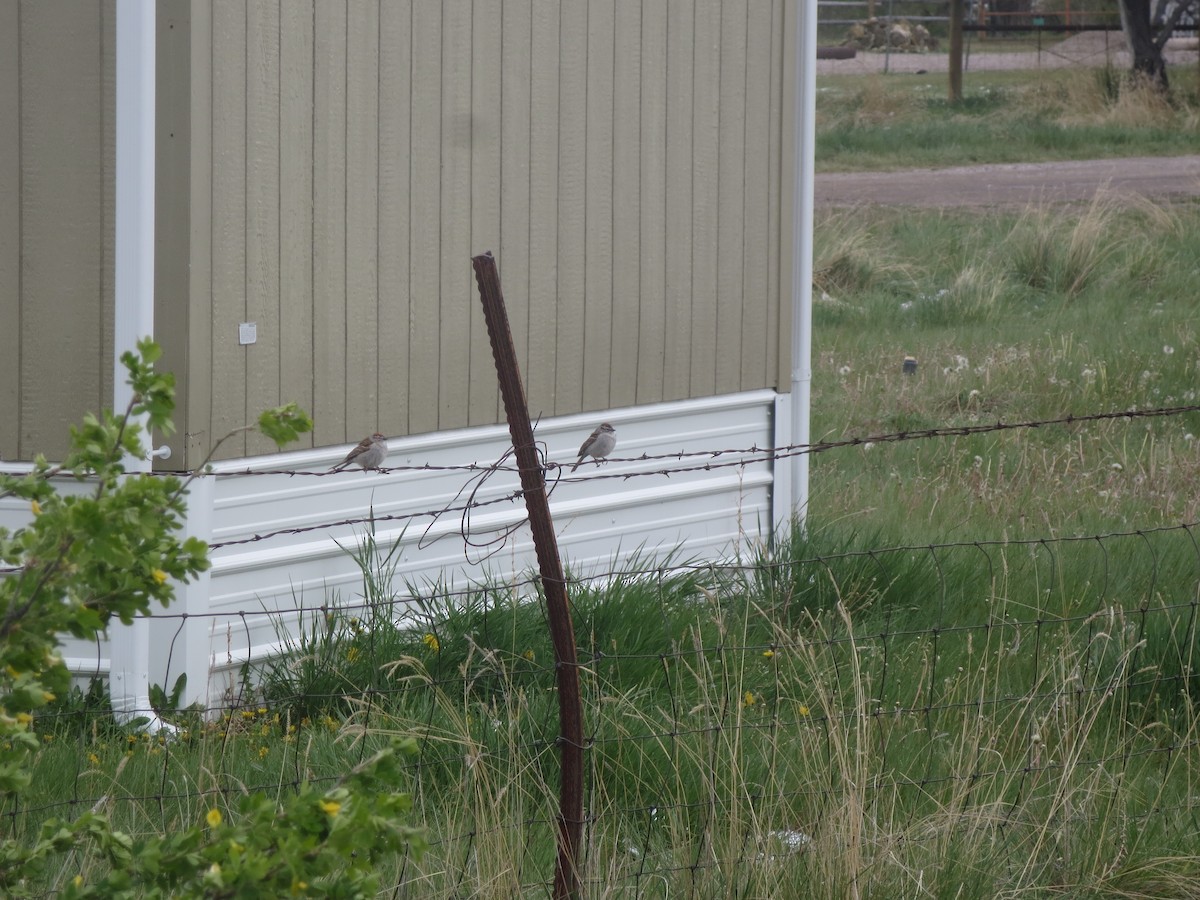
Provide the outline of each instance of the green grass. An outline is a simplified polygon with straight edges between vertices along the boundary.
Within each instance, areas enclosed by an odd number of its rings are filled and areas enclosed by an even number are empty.
[[[908,430],[1196,403],[1200,316],[1192,286],[1198,270],[1194,242],[1200,211],[1196,205],[1162,208],[1101,196],[1091,207],[1006,213],[886,211],[824,214],[818,231],[815,268],[820,286],[814,312],[813,434],[822,441]],[[1163,420],[1060,426],[821,454],[811,463],[816,515],[936,542],[962,530],[976,537],[1022,537],[1194,521],[1200,496],[1200,416],[1189,414]],[[920,361],[915,377],[900,374],[906,353]]]
[[[826,527],[808,538],[795,534],[736,569],[699,565],[656,576],[637,575],[572,590],[586,722],[586,895],[711,896],[910,896],[921,891],[975,898],[1049,890],[1099,897],[1188,883],[1200,873],[1190,851],[1197,718],[1187,692],[1195,687],[1198,552],[1184,530],[1092,541],[886,550],[888,534]],[[330,619],[299,648],[310,664],[290,682],[268,679],[254,703],[171,744],[122,733],[99,719],[72,717],[40,724],[48,739],[38,761],[37,790],[7,825],[33,830],[44,815],[98,805],[132,833],[199,820],[213,804],[234,815],[230,801],[244,790],[286,793],[303,780],[331,779],[392,733],[416,736],[422,752],[409,771],[418,821],[428,828],[433,846],[421,860],[379,860],[380,866],[416,896],[536,896],[552,873],[557,784],[557,700],[542,607],[503,589],[445,598],[423,591],[441,611],[406,627],[390,626],[386,609],[367,615],[390,654],[364,659],[365,633],[349,619]],[[297,721],[289,710],[300,695],[329,712]],[[330,680],[360,689],[357,702],[321,694]],[[354,670],[367,661],[371,694]],[[41,811],[40,803],[75,803]]]
[[[1200,106],[1195,67],[1172,67],[1172,95],[1165,99],[1116,70],[1061,69],[1036,72],[970,72],[965,75],[963,102],[948,104],[946,74],[910,75],[824,76],[818,81],[816,161],[817,171],[867,171],[914,167],[1185,154],[1195,153],[1200,137]]]

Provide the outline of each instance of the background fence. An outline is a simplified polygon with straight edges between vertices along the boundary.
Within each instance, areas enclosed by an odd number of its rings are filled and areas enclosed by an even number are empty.
[[[1200,522],[1169,527],[915,546],[874,546],[862,535],[785,535],[735,546],[719,561],[646,556],[610,570],[569,577],[583,696],[585,773],[583,883],[589,896],[708,896],[808,889],[833,895],[898,895],[951,878],[986,890],[1072,880],[1108,867],[1116,878],[1153,846],[1193,833],[1198,804],[1190,776],[1197,762],[1197,606],[1200,601]],[[431,848],[423,857],[390,862],[395,896],[505,896],[546,891],[554,860],[558,736],[555,677],[538,582],[525,574],[472,586],[394,585],[395,546],[372,541],[371,510],[358,517],[303,525],[314,531],[360,526],[353,553],[363,573],[357,595],[278,611],[301,625],[280,635],[285,655],[244,668],[239,691],[214,710],[180,710],[170,682],[154,693],[161,712],[183,729],[174,737],[118,730],[105,716],[103,690],[82,691],[36,723],[44,746],[26,805],[0,810],[5,832],[33,834],[45,818],[101,809],[134,833],[193,821],[249,792],[286,792],[303,783],[329,783],[395,733],[416,736],[421,749],[408,766],[417,822],[430,827]],[[862,436],[808,447],[734,447],[634,457],[642,472],[621,471],[622,459],[572,473],[548,463],[548,479],[560,489],[575,480],[711,478],[800,452],[830,452],[911,440],[950,440],[991,431],[1173,416],[1200,408],[1191,406]],[[464,515],[513,498],[478,498],[480,477],[513,474],[505,459],[490,467],[416,463],[412,470],[444,469],[462,482],[461,502],[414,519]],[[154,619],[177,632],[187,619],[168,614]],[[460,523],[460,546],[481,546],[480,542]],[[320,478],[316,470],[276,473],[298,479]]]
[[[1029,3],[991,2],[984,0],[968,0],[964,5],[964,21],[981,27],[994,26],[1020,27],[1029,31],[1050,27],[1070,30],[1103,29],[1120,31],[1119,15],[1115,8],[1097,9],[1078,4],[1073,8],[1068,1],[1060,7],[1046,9]],[[819,4],[819,27],[825,30],[826,35],[835,34],[834,26],[846,26],[868,18],[903,19],[913,22],[940,23],[944,32],[949,22],[949,2],[920,0],[822,0]]]

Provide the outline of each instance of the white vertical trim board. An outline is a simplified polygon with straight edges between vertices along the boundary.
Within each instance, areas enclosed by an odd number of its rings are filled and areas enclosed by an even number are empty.
[[[154,335],[155,187],[156,6],[139,0],[118,0],[116,26],[116,136],[113,391],[113,409],[123,412],[134,396],[120,357],[126,352],[136,353],[137,341]],[[136,618],[130,625],[113,624],[111,635],[117,665],[110,667],[110,696],[115,717],[122,723],[144,716],[151,718],[149,730],[158,732],[163,726],[154,715],[149,700],[150,643],[148,622]],[[125,469],[131,473],[151,471],[150,459],[125,458]]]

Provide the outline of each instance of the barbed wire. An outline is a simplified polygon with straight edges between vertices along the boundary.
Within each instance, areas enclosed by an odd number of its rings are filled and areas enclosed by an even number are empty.
[[[601,461],[585,461],[582,465],[600,468],[614,464],[699,459],[717,460],[733,454],[753,459],[724,462],[719,466],[698,466],[612,474],[602,476],[623,478],[706,470],[727,466],[747,465],[854,446],[954,437],[974,436],[1006,431],[1034,429],[1058,425],[1068,426],[1103,421],[1168,417],[1200,411],[1200,403],[1176,406],[1064,415],[1041,419],[1006,422],[1002,420],[980,424],[947,426],[876,433],[845,438],[767,447],[721,448],[701,450],[685,450],[625,457],[610,456]],[[145,474],[174,477],[214,477],[220,479],[237,479],[257,476],[324,477],[339,475],[349,478],[370,474],[437,472],[492,473],[500,472],[519,473],[519,467],[501,462],[483,463],[475,462],[457,464],[420,463],[377,467],[361,472],[338,468],[305,469],[248,467],[234,470],[157,470]],[[575,464],[573,460],[560,463],[543,459],[542,470],[570,469]],[[560,477],[565,484],[593,480],[597,475]],[[76,481],[77,477],[70,473],[54,471],[53,478]],[[507,459],[511,452],[506,452],[501,459]]]
[[[544,446],[539,447],[543,472],[547,475],[551,492],[561,484],[654,477],[737,468],[853,446],[976,435],[1005,431],[1121,419],[1164,417],[1200,411],[1200,404],[1137,410],[1070,415],[1044,419],[899,431],[773,448],[729,448],[612,458],[586,465],[604,466],[702,458],[710,460],[702,464],[610,473],[602,470],[579,477],[560,475],[567,465],[548,461]],[[377,523],[409,522],[430,519],[419,543],[424,550],[429,532],[445,514],[460,514],[460,536],[466,545],[487,551],[473,562],[479,563],[494,555],[524,522],[524,510],[518,510],[522,520],[501,527],[493,537],[476,542],[469,527],[471,512],[518,501],[525,495],[519,486],[494,498],[475,499],[488,479],[499,472],[516,473],[517,467],[505,464],[511,453],[511,447],[496,462],[445,466],[428,463],[410,466],[382,467],[370,472],[463,471],[475,476],[458,490],[451,501],[441,507],[406,513],[375,513],[263,531],[243,537],[209,542],[208,547],[213,550],[256,543],[276,538]],[[280,469],[255,470],[250,468],[228,473],[215,473],[215,477],[246,477],[251,475],[324,476],[345,472]],[[211,477],[214,473],[180,471],[155,473],[184,477]],[[0,576],[20,572],[19,566],[0,567]],[[455,506],[453,502],[464,493],[473,499]],[[721,458],[731,455],[739,457],[730,461]]]
[[[1032,429],[1056,425],[1072,425],[1111,420],[1167,417],[1200,411],[1200,404],[1067,415],[1043,419],[1008,422],[1001,420],[978,425],[944,426],[925,429],[912,429],[832,440],[782,445],[777,447],[725,448],[639,455],[630,457],[609,456],[603,462],[583,463],[599,467],[623,463],[638,463],[699,458],[717,460],[729,455],[748,456],[754,459],[725,462],[720,466],[737,466],[788,458],[795,455],[826,452],[834,449],[873,444],[980,435],[1004,431]],[[436,465],[431,463],[380,467],[375,470],[382,474],[425,471],[520,472],[515,465],[475,463],[459,465]],[[323,476],[342,473],[331,470],[316,471],[281,469],[247,470],[218,472],[216,477],[242,477],[250,475]],[[606,475],[601,477],[620,478],[691,471],[706,471],[717,466],[692,467]],[[574,460],[562,463],[543,461],[543,470],[566,469],[574,465]],[[596,474],[585,477],[561,478],[564,483],[594,479]]]
[[[586,588],[599,584],[635,580],[645,580],[683,575],[709,575],[715,578],[757,572],[771,573],[809,566],[828,566],[843,561],[861,559],[877,560],[892,555],[973,549],[987,556],[989,551],[1020,548],[1051,548],[1057,545],[1087,544],[1126,539],[1146,539],[1151,536],[1177,533],[1187,536],[1200,564],[1200,544],[1193,533],[1200,521],[1167,525],[1073,535],[1056,535],[1032,538],[1002,538],[920,544],[909,544],[780,558],[778,550],[765,550],[764,555],[748,560],[710,561],[687,561],[647,566],[623,566],[596,570],[583,574],[569,573],[564,580],[569,587]],[[538,589],[541,583],[540,574],[530,571],[525,574],[506,579],[489,579],[458,588],[443,586],[423,591],[419,589],[397,595],[392,602],[397,607],[425,607],[478,596],[481,591],[508,592]],[[335,614],[362,612],[372,608],[372,601],[364,598],[357,601],[341,601],[337,603],[278,605],[253,611],[239,610],[181,613],[157,612],[144,616],[151,619],[244,618],[249,615],[327,612]]]
[[[1177,533],[1187,536],[1200,563],[1200,543],[1193,532],[1200,525],[1199,521],[1083,534],[1003,538],[907,544],[806,555],[794,558],[780,558],[778,549],[773,550],[764,545],[762,555],[746,560],[671,562],[646,566],[623,566],[595,569],[586,573],[567,573],[565,581],[569,587],[584,588],[603,583],[661,578],[687,574],[719,577],[756,572],[769,573],[809,566],[828,566],[841,561],[860,559],[875,560],[894,555],[973,549],[986,556],[993,550],[1043,547],[1048,550],[1057,545],[1088,544],[1123,539],[1146,539],[1151,536]],[[419,609],[434,604],[442,604],[478,595],[481,591],[502,592],[537,591],[542,577],[528,569],[522,574],[502,579],[493,576],[456,589],[445,585],[423,590],[409,585],[391,601],[394,606]],[[317,603],[276,604],[252,610],[245,609],[180,612],[162,611],[133,617],[155,620],[224,619],[244,619],[248,616],[325,613],[345,615],[372,609],[373,601],[363,598],[356,600]],[[368,517],[348,519],[337,524],[369,524],[385,517]],[[280,532],[257,536],[261,540]],[[300,531],[313,530],[314,526],[304,526]],[[507,496],[493,502],[511,500]]]

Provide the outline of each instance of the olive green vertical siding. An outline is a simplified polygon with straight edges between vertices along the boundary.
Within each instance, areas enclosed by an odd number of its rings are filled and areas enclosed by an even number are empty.
[[[19,128],[0,128],[0,459],[17,459],[20,453],[20,367],[21,363],[20,266],[20,229],[21,133]],[[0,1],[0,122],[17,123],[20,109],[20,40],[18,3]]]
[[[186,89],[192,62],[190,52],[191,0],[164,0],[158,4],[156,20],[156,63],[158,87],[156,94],[155,224],[156,228],[155,275],[155,336],[163,349],[163,365],[176,374],[176,422],[188,423],[189,308],[192,200],[189,189],[192,157],[191,110]],[[155,463],[160,468],[176,468],[182,460],[186,428],[170,436],[156,435],[154,444],[170,446],[172,459]],[[205,434],[191,438],[196,445],[209,437]]]
[[[317,444],[351,441],[376,428],[393,435],[499,422],[501,412],[468,258],[486,249],[497,254],[532,409],[543,416],[777,386],[781,371],[782,208],[784,0],[610,0],[493,0],[302,2],[217,0],[193,4],[193,55],[208,71],[192,70],[193,145],[206,147],[211,174],[194,173],[193,186],[210,186],[209,257],[192,254],[193,265],[211,274],[192,283],[209,294],[191,307],[210,311],[207,327],[192,321],[190,346],[208,360],[207,414],[189,404],[189,429],[219,433],[244,422],[258,408],[294,398],[314,411]],[[259,343],[245,348],[236,343],[238,322],[256,321]],[[253,440],[228,446],[229,455],[263,450]],[[205,375],[193,359],[189,377]]]
[[[315,446],[354,441],[372,430],[399,435],[494,423],[503,419],[469,257],[488,249],[497,255],[531,410],[545,416],[786,385],[790,242],[791,44],[782,0],[159,0],[157,331],[180,384],[179,429],[170,466],[195,465],[221,436],[246,424],[263,408],[294,400],[313,413]],[[0,114],[20,127],[0,135],[0,457],[19,458],[60,447],[67,423],[106,402],[111,393],[113,3],[0,0]],[[263,439],[244,433],[220,448],[226,458],[269,451]],[[239,344],[240,324],[256,324],[256,343]]]
[[[0,0],[0,155],[0,459],[29,459],[41,452],[54,459],[65,451],[69,425],[111,403],[112,382],[114,113],[115,109],[115,3],[77,0],[52,3]]]

